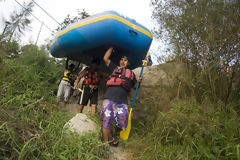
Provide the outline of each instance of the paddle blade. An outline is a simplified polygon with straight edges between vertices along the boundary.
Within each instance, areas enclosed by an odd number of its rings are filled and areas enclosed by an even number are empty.
[[[132,107],[129,112],[128,123],[126,130],[122,130],[120,133],[120,138],[126,141],[126,139],[127,141],[130,133],[131,127],[131,119]]]

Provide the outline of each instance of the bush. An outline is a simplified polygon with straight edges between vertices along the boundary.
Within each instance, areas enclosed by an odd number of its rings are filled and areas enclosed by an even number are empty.
[[[57,111],[53,107],[51,112],[49,108],[46,109],[44,114],[39,113],[40,109],[39,109],[37,114],[42,116],[35,117],[31,116],[28,116],[32,118],[28,121],[24,120],[13,115],[15,118],[4,123],[0,127],[0,142],[1,146],[0,159],[54,159],[102,159],[106,158],[109,153],[108,152],[98,136],[99,135],[93,134],[86,134],[82,136],[75,134],[69,134],[65,133],[63,127],[65,123],[69,120],[71,116],[67,113],[63,113],[62,111]]]
[[[179,100],[174,102],[170,111],[165,113],[158,112],[156,121],[146,124],[138,123],[137,127],[138,131],[133,129],[134,135],[131,144],[138,142],[139,146],[135,146],[135,150],[137,150],[137,159],[147,159],[151,160],[155,159],[157,160],[176,159],[176,160],[185,159],[240,159],[240,154],[239,150],[240,144],[240,120],[238,115],[235,110],[228,106],[228,110],[222,111],[221,108],[222,103],[217,106],[210,105],[207,103],[200,105],[193,99],[186,100]],[[140,126],[143,130],[139,130]]]
[[[55,105],[56,92],[59,80],[61,78],[64,67],[54,59],[49,57],[44,48],[39,48],[33,45],[28,45],[21,48],[21,52],[18,56],[10,57],[4,57],[1,66],[3,67],[0,71],[0,83],[1,87],[0,94],[1,98],[0,103],[0,159],[16,159],[23,160],[27,159],[31,160],[36,159],[105,159],[109,153],[107,149],[96,134],[87,134],[81,137],[75,134],[66,134],[63,129],[64,124],[73,116],[62,110],[60,106]]]
[[[45,100],[50,100],[48,99],[54,96],[54,92],[57,88],[56,84],[58,80],[62,73],[61,66],[59,70],[57,62],[53,59],[48,57],[46,52],[42,49],[38,50],[37,46],[30,45],[22,47],[22,52],[19,57],[13,58],[5,58],[2,65],[2,69],[0,73],[1,84],[2,88],[0,92],[1,96],[1,105],[5,106],[11,104],[17,105],[24,106],[31,104],[42,98]]]

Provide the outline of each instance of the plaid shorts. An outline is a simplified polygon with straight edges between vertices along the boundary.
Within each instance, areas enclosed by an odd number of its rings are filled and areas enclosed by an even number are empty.
[[[119,104],[115,102],[108,99],[104,99],[103,102],[101,112],[101,123],[103,128],[110,129],[112,128],[112,125],[115,119],[117,126],[123,130],[125,130],[127,126],[128,122],[128,109],[127,104]]]

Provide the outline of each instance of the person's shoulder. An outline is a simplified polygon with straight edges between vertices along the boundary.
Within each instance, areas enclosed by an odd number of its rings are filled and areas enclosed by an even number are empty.
[[[130,72],[134,73],[133,70],[132,70],[128,68],[125,69],[128,69]]]
[[[131,71],[129,72],[133,75],[133,79],[135,77],[135,73],[133,72],[134,71],[128,68],[125,69]]]
[[[118,66],[112,61],[111,60],[109,66]]]
[[[135,81],[136,80],[136,76],[134,72],[132,72],[134,71],[130,69],[131,72],[133,76],[133,80]]]
[[[114,69],[118,67],[115,63],[111,61],[108,67],[109,68]]]

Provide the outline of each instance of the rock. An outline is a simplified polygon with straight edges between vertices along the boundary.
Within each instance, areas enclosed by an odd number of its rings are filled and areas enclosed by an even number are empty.
[[[187,77],[184,76],[187,75],[182,73],[186,72],[186,65],[182,63],[176,62],[172,62],[174,63],[168,63],[152,66],[150,66],[144,67],[143,76],[143,80],[141,86],[151,87],[160,86],[158,85],[165,86],[173,86],[175,82],[176,78],[178,80],[185,80]],[[141,69],[141,67],[137,68],[133,70],[137,78],[139,76]]]
[[[151,116],[158,112],[168,111],[170,108],[170,102],[175,99],[186,94],[185,90],[183,90],[183,86],[189,81],[190,73],[187,73],[186,66],[185,64],[178,62],[173,62],[171,63],[167,63],[154,66],[148,66],[144,68],[143,75],[143,79],[137,94],[136,100],[134,105],[134,109],[133,118],[140,119],[146,118],[144,119],[154,120],[155,117]],[[137,78],[139,75],[142,67],[140,67],[133,70]],[[130,98],[130,105],[134,94],[135,89],[131,91]]]
[[[66,128],[71,131],[74,132],[79,133],[77,134],[82,135],[84,133],[88,132],[92,132],[96,133],[98,131],[97,126],[94,121],[93,121],[86,116],[85,114],[79,113],[77,114],[75,115],[77,116],[75,116],[64,125],[64,128]]]

